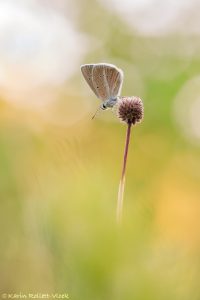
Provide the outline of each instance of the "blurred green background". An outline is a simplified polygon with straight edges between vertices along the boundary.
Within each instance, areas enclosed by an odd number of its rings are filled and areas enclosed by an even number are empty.
[[[148,299],[200,300],[199,276],[200,272],[200,76],[199,1],[165,1],[145,0],[141,1],[53,0],[8,1],[0,0],[0,7],[0,238],[0,293],[68,293],[71,300],[111,300],[144,300]],[[123,69],[125,74],[122,95],[137,95],[143,99],[145,110],[144,122],[133,128],[128,160],[124,203],[123,220],[121,226],[117,226],[115,217],[118,187],[121,172],[126,128],[111,111],[105,111],[91,122],[91,118],[99,103],[79,72],[81,63],[110,62]]]

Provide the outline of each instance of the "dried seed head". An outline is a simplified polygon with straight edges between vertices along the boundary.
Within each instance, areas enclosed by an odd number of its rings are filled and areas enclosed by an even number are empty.
[[[118,103],[118,108],[117,113],[120,120],[129,124],[135,125],[137,123],[141,122],[141,121],[143,118],[143,104],[142,100],[138,97],[134,96],[130,97],[120,97]]]

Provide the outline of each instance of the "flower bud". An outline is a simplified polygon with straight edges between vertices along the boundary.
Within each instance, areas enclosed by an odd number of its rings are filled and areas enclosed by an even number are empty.
[[[130,97],[119,97],[118,104],[117,114],[120,120],[127,123],[128,124],[134,125],[142,121],[144,112],[143,104],[142,100],[138,97],[134,96]]]

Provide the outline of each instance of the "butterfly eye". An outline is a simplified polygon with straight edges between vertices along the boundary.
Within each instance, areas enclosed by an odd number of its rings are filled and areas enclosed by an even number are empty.
[[[104,109],[106,109],[106,105],[104,104],[102,104],[102,109],[106,110]]]

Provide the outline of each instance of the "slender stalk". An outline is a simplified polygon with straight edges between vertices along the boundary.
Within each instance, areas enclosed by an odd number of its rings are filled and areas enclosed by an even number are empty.
[[[121,179],[119,185],[118,195],[117,208],[117,222],[120,223],[122,218],[123,204],[124,193],[125,181],[125,176],[127,160],[129,145],[130,140],[131,128],[132,124],[130,123],[128,123],[127,131],[126,136],[125,148],[124,152],[123,165]]]

